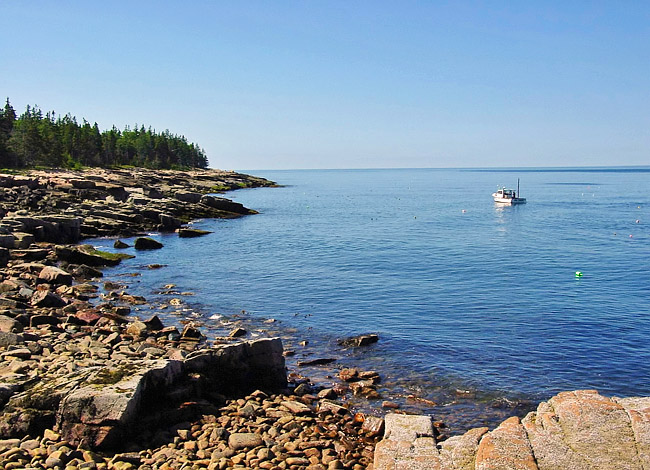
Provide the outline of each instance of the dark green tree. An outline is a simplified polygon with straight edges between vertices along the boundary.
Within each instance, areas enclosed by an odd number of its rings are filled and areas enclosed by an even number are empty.
[[[194,143],[188,143],[186,137],[173,134],[167,130],[160,134],[150,127],[136,124],[133,128],[127,126],[122,132],[114,126],[109,130],[101,132],[97,123],[91,124],[85,119],[79,124],[76,118],[69,114],[57,117],[54,111],[47,112],[45,116],[37,106],[27,106],[26,110],[18,119],[7,98],[4,110],[0,110],[0,167],[44,166],[55,167],[61,166],[73,168],[84,166],[101,166],[106,167],[127,165],[152,168],[207,168],[208,162],[204,150]]]
[[[17,167],[18,163],[14,153],[9,149],[9,140],[13,131],[16,118],[16,114],[7,97],[4,109],[0,110],[0,167]]]

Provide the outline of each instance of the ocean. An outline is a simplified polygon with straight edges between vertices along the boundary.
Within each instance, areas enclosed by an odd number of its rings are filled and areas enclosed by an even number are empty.
[[[194,227],[215,232],[199,239],[180,239],[174,234],[153,234],[166,246],[161,250],[137,252],[135,258],[105,271],[106,278],[128,285],[128,292],[166,305],[161,309],[133,311],[143,317],[156,313],[169,324],[193,320],[212,336],[224,335],[235,325],[245,325],[250,337],[278,335],[295,355],[287,358],[289,370],[310,377],[317,385],[330,386],[339,367],[354,367],[381,372],[381,399],[396,401],[404,410],[426,413],[449,424],[453,434],[477,425],[494,425],[509,415],[522,414],[559,391],[587,388],[618,396],[650,395],[650,167],[629,168],[312,170],[247,172],[275,181],[283,187],[238,190],[225,195],[260,213],[233,220],[196,220]],[[495,205],[491,196],[499,184],[515,188],[519,177],[526,204],[512,207]],[[354,349],[339,347],[337,339],[373,332],[381,339],[371,346]],[[337,359],[327,366],[302,368],[296,362],[316,358]],[[92,240],[94,246],[112,251],[113,239]],[[378,414],[381,401],[357,405]],[[171,296],[181,299],[181,306],[167,306]],[[145,267],[155,263],[167,266],[154,270]]]

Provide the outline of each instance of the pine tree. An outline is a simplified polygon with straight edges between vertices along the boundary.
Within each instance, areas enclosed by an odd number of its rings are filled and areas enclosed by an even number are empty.
[[[16,167],[18,164],[15,154],[11,150],[9,146],[9,140],[13,131],[16,118],[16,114],[7,97],[4,109],[0,110],[0,168],[5,167]]]

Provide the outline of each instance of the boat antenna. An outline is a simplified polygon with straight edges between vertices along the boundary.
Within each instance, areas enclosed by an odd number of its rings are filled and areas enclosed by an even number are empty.
[[[517,188],[517,196],[515,197],[520,197],[519,184],[519,179],[518,177]]]

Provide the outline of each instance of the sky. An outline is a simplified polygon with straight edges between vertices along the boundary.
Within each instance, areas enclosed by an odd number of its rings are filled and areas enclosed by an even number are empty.
[[[212,168],[233,169],[374,168],[650,165],[650,1],[351,1],[102,1],[0,1],[4,37],[0,44],[0,97],[8,97],[19,115],[27,104],[97,122],[101,129],[138,124],[183,135],[205,149]]]

